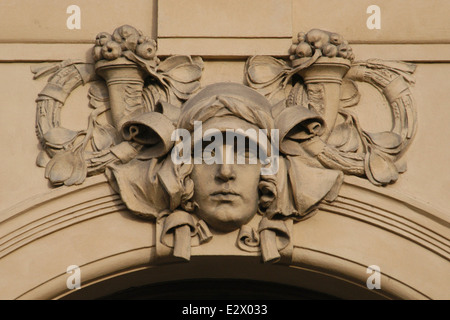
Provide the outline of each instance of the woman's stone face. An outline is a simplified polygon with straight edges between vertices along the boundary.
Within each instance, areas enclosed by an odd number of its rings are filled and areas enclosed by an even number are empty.
[[[261,164],[248,164],[248,160],[245,164],[237,164],[235,160],[233,164],[226,160],[232,157],[236,160],[238,153],[243,150],[236,150],[233,145],[224,144],[219,150],[223,159],[222,164],[207,164],[203,162],[200,164],[195,164],[191,176],[194,183],[194,194],[193,199],[198,205],[195,212],[199,218],[204,220],[208,225],[217,230],[226,232],[234,230],[249,222],[257,212],[259,198],[258,187],[260,179]],[[246,157],[252,151],[246,150]]]

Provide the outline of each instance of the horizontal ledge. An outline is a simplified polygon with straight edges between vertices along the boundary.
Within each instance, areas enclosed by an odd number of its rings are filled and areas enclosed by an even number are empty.
[[[53,61],[60,61],[68,59],[80,59],[88,62],[92,62],[92,52],[93,44],[79,43],[0,43],[0,62],[30,62]]]
[[[450,62],[450,44],[446,44],[440,43],[442,44],[351,44],[357,60],[364,60],[372,58],[376,58],[390,60],[399,60],[417,62]]]
[[[90,39],[38,39],[40,40],[32,39],[0,39],[0,44],[54,44],[78,44],[95,45],[95,39],[88,38]],[[427,41],[428,40],[420,41],[401,41],[403,40],[395,41],[373,40],[355,40],[347,39],[350,45],[450,45],[450,40],[448,39],[435,40]],[[158,36],[156,40],[167,39],[212,39],[216,40],[227,39],[240,39],[244,40],[253,39],[259,40],[264,39],[286,39],[295,40],[291,35],[269,36],[249,36],[243,35],[245,36]]]
[[[288,58],[288,51],[293,41],[289,38],[211,38],[160,38],[158,41],[159,51],[159,55],[173,55],[178,54],[197,55],[207,57],[246,57],[256,55],[270,55]],[[442,62],[450,62],[450,44],[441,43],[439,44],[405,44],[356,43],[350,44],[358,60],[363,60],[371,58],[376,58],[390,60],[399,60],[421,62],[427,62],[431,61]]]
[[[289,48],[292,43],[292,38],[160,38],[158,41],[158,53],[161,55],[175,55],[184,54],[191,55],[220,57],[224,56],[243,57],[258,55],[286,56]]]
[[[158,36],[158,41],[162,39],[215,39],[219,40],[224,39],[240,39],[244,40],[255,39],[288,39],[292,42],[293,37],[289,34],[290,35],[283,35],[275,36],[267,35],[246,36],[248,35],[240,36],[187,36],[182,36],[184,35],[178,36]]]
[[[231,58],[240,59],[255,55],[268,55],[287,58],[287,51],[291,44],[291,39],[284,38],[186,38],[160,38],[158,42],[158,55],[162,57],[172,55],[186,55],[201,56],[206,58],[225,59]],[[0,43],[0,62],[26,62],[59,61],[69,59],[80,59],[92,63],[92,51],[93,45],[89,43]],[[415,62],[438,62],[445,63],[450,62],[450,44],[351,44],[357,60],[363,60],[374,58],[389,60],[399,60]]]
[[[40,40],[32,39],[23,39],[25,40],[15,39],[10,40],[8,39],[0,39],[0,44],[88,44],[93,46],[95,43],[95,38],[94,40],[90,39],[85,39],[72,40],[70,39],[62,40],[54,39],[56,40],[48,39],[38,39]]]

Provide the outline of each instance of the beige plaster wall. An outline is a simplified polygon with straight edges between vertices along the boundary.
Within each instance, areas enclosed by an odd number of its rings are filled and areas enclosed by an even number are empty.
[[[0,43],[92,43],[99,30],[109,30],[124,24],[130,24],[152,36],[156,36],[156,26],[155,21],[157,0],[129,0],[125,1],[117,0],[101,1],[79,0],[75,1],[65,0],[46,0],[42,1],[24,0],[8,0],[0,2],[0,14],[1,18],[0,26],[1,32]],[[67,29],[66,24],[67,18],[71,15],[66,12],[69,5],[77,5],[81,11],[81,29]]]
[[[397,0],[393,1],[383,0],[379,1],[363,0],[323,0],[319,1],[293,0],[293,30],[308,30],[314,28],[332,29],[341,34],[345,34],[347,39],[352,42],[367,43],[450,43],[450,33],[448,17],[450,13],[450,7],[447,0]],[[367,17],[366,10],[370,5],[376,5],[381,9],[381,30],[369,30],[366,26]]]

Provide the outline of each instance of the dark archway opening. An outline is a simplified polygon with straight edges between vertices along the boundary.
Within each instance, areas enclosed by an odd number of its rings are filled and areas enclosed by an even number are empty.
[[[192,279],[188,280],[173,281],[147,285],[139,287],[132,287],[122,291],[100,298],[100,300],[185,300],[336,300],[337,298],[326,294],[292,286],[282,284],[260,281],[236,279]]]

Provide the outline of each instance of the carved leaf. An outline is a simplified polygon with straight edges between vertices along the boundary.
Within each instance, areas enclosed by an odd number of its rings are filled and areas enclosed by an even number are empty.
[[[93,131],[93,146],[97,151],[106,149],[120,141],[119,136],[117,130],[112,125],[108,124],[103,125],[96,122]]]
[[[189,83],[193,81],[197,80],[201,77],[202,71],[202,70],[198,65],[192,64],[183,64],[185,65],[180,65],[164,73],[166,74],[166,75],[179,82],[185,83]]]
[[[178,66],[186,64],[191,64],[193,63],[192,59],[188,56],[178,55],[180,56],[173,56],[169,57],[163,61],[158,65],[157,70],[160,72],[167,72]]]
[[[341,106],[345,108],[357,105],[359,103],[360,99],[360,94],[357,86],[355,82],[351,80],[347,79],[343,79],[342,85],[341,88],[341,96],[340,98],[341,102]]]
[[[102,82],[97,82],[93,84],[92,84],[90,88],[88,93],[90,106],[96,109],[108,109],[109,107],[109,95],[108,90],[106,86],[107,85]]]
[[[389,149],[393,149],[399,147],[402,142],[401,136],[393,132],[387,131],[383,132],[375,133],[365,132],[369,138],[374,144],[383,148]]]
[[[358,149],[360,145],[359,133],[358,132],[354,126],[351,126],[349,130],[350,132],[349,137],[346,143],[340,147],[340,151],[347,152],[356,152]]]
[[[350,129],[349,125],[345,122],[335,126],[327,141],[327,143],[332,145],[338,148],[345,144],[348,141],[350,133]]]
[[[193,63],[200,67],[203,71],[204,67],[204,63],[203,59],[199,56],[197,56],[192,58]]]
[[[48,164],[45,173],[45,177],[49,179],[52,183],[56,185],[61,184],[71,176],[73,168],[70,164],[70,160],[66,160],[65,155],[71,154],[67,152],[62,153],[64,154],[56,154]]]
[[[177,99],[186,100],[190,97],[190,95],[200,88],[200,82],[198,81],[194,81],[190,83],[182,83],[169,78],[166,78],[171,90],[170,89],[170,94],[171,94],[175,95]],[[171,100],[170,97],[169,100]]]
[[[407,82],[411,83],[415,83],[415,79],[411,74],[415,72],[416,66],[412,64],[400,61],[392,61],[377,59],[368,59],[370,60],[360,62],[360,64],[366,65],[368,67],[374,69],[379,69],[383,70],[383,69],[391,71],[401,75]]]
[[[250,59],[248,65],[247,72],[249,80],[255,84],[269,84],[277,79],[289,68],[284,62],[274,58],[267,56],[257,56]]]
[[[58,185],[63,184],[67,185],[80,184],[83,182],[86,177],[87,173],[87,168],[80,148],[74,152],[70,150],[58,153],[51,159],[46,168],[45,177],[49,179],[53,184]]]
[[[47,74],[56,72],[60,67],[60,64],[58,63],[51,63],[47,64],[42,64],[34,66],[31,67],[31,71],[34,75],[33,80],[38,79],[38,78]]]
[[[92,98],[99,101],[105,101],[109,100],[109,96],[108,89],[105,83],[97,81],[90,86],[88,93],[89,98]]]
[[[365,166],[366,174],[371,182],[377,185],[383,185],[388,184],[394,182],[398,179],[398,173],[396,168],[393,162],[388,158],[384,156],[379,152],[373,149],[368,151],[366,155]]]
[[[52,146],[61,148],[62,147],[73,141],[78,135],[78,132],[68,129],[61,127],[54,127],[48,131],[44,134],[44,138],[47,144]]]
[[[190,96],[193,93],[200,88],[200,82],[198,81],[201,77],[203,66],[203,60],[200,58],[192,59],[188,56],[172,56],[160,63],[157,68],[157,72],[162,77],[164,85],[168,85],[170,87],[169,94],[174,94],[179,100],[187,100]]]
[[[400,158],[395,162],[395,166],[398,172],[400,173],[404,173],[407,169],[407,164],[405,159],[404,158]]]
[[[264,56],[255,56],[248,59],[245,68],[245,76],[249,86],[259,91],[260,93],[268,98],[273,105],[286,98],[286,92],[282,89],[287,89],[286,82],[288,78],[288,74],[293,70],[282,60],[276,59],[272,57]]]
[[[200,83],[197,81],[196,81],[189,83],[182,83],[175,81],[171,81],[170,83],[172,87],[176,89],[176,93],[177,92],[185,94],[189,94],[188,95],[195,91],[200,87]]]
[[[336,125],[327,141],[327,143],[336,147],[341,151],[346,152],[352,152],[356,151],[359,147],[359,136],[358,132],[351,121],[350,117],[344,122]]]
[[[89,105],[95,109],[109,109],[109,106],[108,102],[104,102],[93,99],[90,99],[89,104]]]
[[[50,160],[50,158],[46,151],[40,151],[36,159],[36,165],[40,167],[46,167],[46,166]]]
[[[85,162],[83,157],[83,153],[79,151],[78,151],[74,153],[74,158],[72,163],[73,165],[73,170],[71,175],[70,178],[64,181],[64,184],[68,186],[81,184],[85,179],[87,175],[87,166]]]

